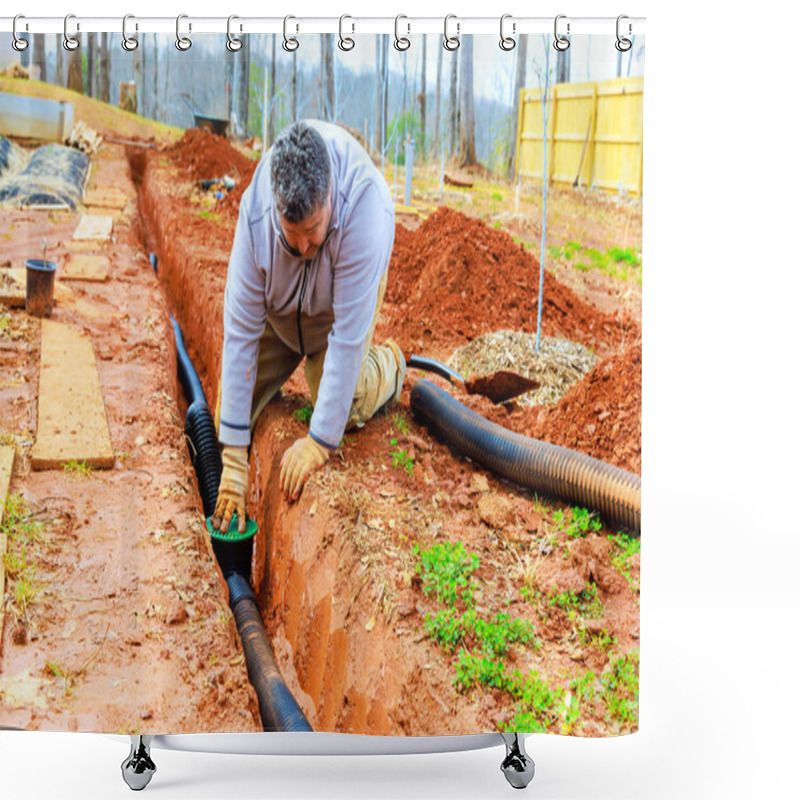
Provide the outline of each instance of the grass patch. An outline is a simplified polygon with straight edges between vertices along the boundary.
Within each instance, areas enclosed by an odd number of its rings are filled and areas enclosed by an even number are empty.
[[[564,532],[568,538],[582,538],[589,532],[597,532],[601,530],[602,524],[596,512],[591,512],[584,508],[574,507],[567,511],[559,510],[552,514],[556,532]]]
[[[597,596],[597,584],[589,583],[581,592],[568,591],[552,595],[548,600],[548,605],[557,607],[566,612],[568,618],[572,621],[576,620],[578,616],[588,618],[598,618],[602,617],[603,608]]]
[[[308,425],[310,422],[313,412],[313,408],[310,403],[302,408],[296,409],[292,412],[292,416],[295,420]]]
[[[555,259],[563,259],[571,262],[579,255],[581,260],[575,260],[573,264],[574,268],[581,271],[598,270],[615,278],[625,281],[629,279],[631,270],[641,270],[641,259],[633,248],[612,247],[604,251],[586,247],[575,241],[569,241],[562,246],[549,246],[548,251],[550,256]],[[637,274],[637,281],[641,281],[641,275]]]
[[[602,686],[607,712],[607,717],[623,724],[634,724],[638,716],[638,708],[639,692],[638,688],[639,674],[639,650],[634,650],[629,653],[610,662],[610,667],[601,677],[600,682]]]
[[[6,534],[8,538],[8,547],[3,556],[3,565],[7,576],[12,583],[11,594],[13,601],[13,609],[18,619],[27,619],[28,608],[34,601],[36,596],[41,590],[36,584],[36,563],[32,550],[39,538],[42,526],[35,518],[20,494],[10,494],[6,500],[3,521],[0,525],[0,534]]]
[[[409,426],[405,414],[399,412],[395,412],[392,419],[395,429],[402,434],[409,434]]]
[[[220,223],[220,214],[213,212],[203,209],[204,210],[199,210],[195,213],[202,218],[210,220],[216,223]]]
[[[639,581],[635,579],[631,576],[632,568],[630,560],[633,555],[640,552],[641,548],[641,542],[640,538],[630,536],[622,532],[618,532],[617,534],[609,537],[614,547],[612,552],[611,559],[612,564],[624,577],[633,591],[639,592]]]
[[[91,466],[87,465],[85,461],[78,462],[78,461],[67,461],[63,466],[63,470],[66,474],[87,478],[91,477],[93,470]]]
[[[413,476],[413,471],[414,467],[413,456],[405,449],[400,449],[398,446],[398,438],[392,438],[389,443],[395,447],[391,454],[393,467],[395,468],[402,467],[409,476]]]

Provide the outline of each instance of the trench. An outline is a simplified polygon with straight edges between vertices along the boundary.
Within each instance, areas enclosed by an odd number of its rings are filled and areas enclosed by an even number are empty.
[[[435,648],[422,640],[398,639],[388,622],[375,613],[382,600],[363,573],[363,556],[350,538],[336,534],[341,517],[324,480],[310,480],[297,504],[286,505],[278,491],[279,463],[288,442],[303,432],[290,413],[300,407],[297,397],[281,395],[268,405],[257,424],[251,443],[248,507],[260,529],[254,548],[251,577],[253,593],[283,680],[314,729],[373,734],[440,735],[480,730],[478,723],[470,725],[470,703],[462,698],[441,700],[447,678],[438,681],[423,670],[444,664]],[[223,343],[223,301],[230,242],[222,235],[211,243],[194,235],[176,205],[173,187],[174,171],[160,163],[158,153],[129,148],[128,159],[139,199],[140,237],[146,251],[157,253],[159,280],[173,314],[183,331],[187,349],[211,409],[216,404]],[[437,713],[432,724],[430,714],[419,713],[424,707],[434,707]],[[184,416],[188,405],[185,398],[178,398]]]
[[[347,632],[351,595],[348,579],[359,559],[356,552],[345,544],[338,552],[331,546],[330,530],[336,521],[326,502],[315,502],[308,490],[295,505],[288,507],[278,500],[279,461],[285,446],[282,426],[288,414],[286,397],[272,402],[258,422],[251,445],[249,506],[261,533],[255,540],[251,577],[253,594],[284,682],[314,729],[381,734],[396,732],[398,719],[396,707],[408,676],[386,663],[385,654],[391,649],[383,636]],[[127,154],[139,201],[140,238],[146,251],[157,254],[159,280],[172,312],[184,333],[186,349],[194,365],[211,409],[216,402],[221,359],[224,280],[215,266],[227,265],[228,247],[211,250],[196,243],[182,231],[178,218],[171,213],[172,199],[150,169],[151,154],[131,146]],[[177,397],[183,416],[189,404],[184,396]]]

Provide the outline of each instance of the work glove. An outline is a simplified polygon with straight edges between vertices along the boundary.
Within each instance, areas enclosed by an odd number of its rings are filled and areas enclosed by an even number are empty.
[[[298,440],[285,451],[281,461],[280,488],[286,500],[293,501],[297,499],[306,480],[312,472],[322,467],[330,457],[330,451],[308,435]]]
[[[249,471],[247,447],[224,446],[222,454],[223,467],[216,505],[212,519],[212,528],[226,534],[233,513],[237,512],[239,533],[245,533],[246,526],[245,496],[247,492]]]

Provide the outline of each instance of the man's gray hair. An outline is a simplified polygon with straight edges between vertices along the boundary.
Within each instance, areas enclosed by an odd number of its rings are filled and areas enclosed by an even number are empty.
[[[326,201],[331,182],[331,163],[327,148],[319,132],[305,122],[297,121],[284,130],[275,141],[272,149],[270,170],[272,190],[279,214],[291,223],[300,223],[314,214]]]

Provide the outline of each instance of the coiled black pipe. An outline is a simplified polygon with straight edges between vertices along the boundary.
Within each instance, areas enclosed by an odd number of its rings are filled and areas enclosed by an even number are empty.
[[[257,695],[262,723],[265,731],[312,731],[313,729],[282,679],[264,630],[260,612],[247,577],[233,571],[225,577],[229,590],[229,601],[243,646],[248,675]],[[198,377],[186,350],[181,330],[176,320],[170,315],[175,334],[179,377],[189,404],[185,422],[185,433],[189,440],[191,460],[196,472],[205,515],[210,517],[215,508],[222,468],[215,426]]]
[[[249,585],[242,576],[234,573],[227,579],[230,595],[230,601],[243,646],[250,681],[256,691],[264,731],[313,731],[312,727],[283,681],[277,666],[263,627],[260,613]]]
[[[186,415],[184,431],[189,441],[190,456],[197,475],[199,492],[202,500],[204,516],[209,517],[214,513],[222,471],[222,464],[213,417],[205,401],[197,400],[190,405]]]
[[[206,402],[201,382],[187,352],[181,329],[174,317],[170,313],[170,319],[173,327],[176,343],[178,371],[178,377],[189,405],[199,401]]]
[[[421,378],[411,389],[411,407],[414,415],[464,454],[496,473],[529,488],[599,512],[607,521],[624,526],[638,535],[641,528],[641,480],[638,476],[581,453],[515,433],[491,422],[462,404],[446,392],[428,381]]]

